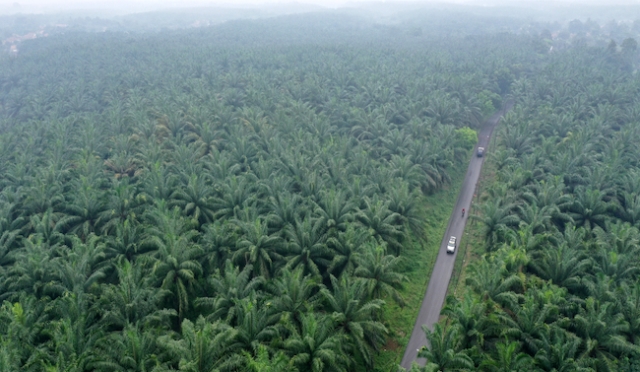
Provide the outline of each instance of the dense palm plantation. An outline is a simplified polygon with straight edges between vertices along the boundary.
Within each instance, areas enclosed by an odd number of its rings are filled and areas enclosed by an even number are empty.
[[[539,80],[527,80],[548,57],[539,54],[539,39],[506,34],[484,36],[480,46],[475,38],[418,37],[348,17],[308,15],[261,22],[236,22],[206,29],[135,35],[70,33],[24,44],[19,59],[0,58],[0,300],[0,370],[12,371],[348,371],[374,368],[375,356],[390,335],[382,309],[391,301],[402,304],[403,253],[423,249],[424,237],[423,222],[429,211],[422,198],[450,185],[452,171],[464,164],[475,141],[473,129],[497,106],[512,82],[519,107],[505,126],[501,180],[520,183],[504,189],[500,204],[486,207],[487,241],[497,253],[479,265],[473,286],[483,298],[448,306],[461,319],[433,331],[442,340],[429,354],[450,367],[531,365],[526,353],[541,366],[562,363],[603,368],[616,358],[635,355],[637,250],[637,180],[629,168],[637,165],[636,130],[627,122],[639,119],[631,98],[639,92],[635,80],[602,63],[599,81],[587,71],[583,53],[558,58]],[[526,232],[541,239],[529,250],[515,242]],[[463,324],[466,308],[488,316]],[[560,98],[549,82],[568,78]]]
[[[535,76],[517,79],[510,90],[516,105],[501,124],[489,162],[496,172],[480,201],[474,217],[484,238],[483,254],[467,270],[466,289],[460,298],[449,298],[443,313],[447,318],[426,335],[433,346],[420,354],[430,361],[423,370],[543,371],[635,371],[640,368],[639,311],[640,260],[640,225],[637,219],[637,198],[640,188],[639,115],[640,79],[628,70],[618,50],[580,47],[550,57],[550,63]]]

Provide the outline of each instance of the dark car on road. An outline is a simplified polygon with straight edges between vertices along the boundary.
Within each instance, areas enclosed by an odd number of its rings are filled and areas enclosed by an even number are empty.
[[[477,150],[477,157],[483,157],[485,150],[485,148],[483,147],[478,147]]]

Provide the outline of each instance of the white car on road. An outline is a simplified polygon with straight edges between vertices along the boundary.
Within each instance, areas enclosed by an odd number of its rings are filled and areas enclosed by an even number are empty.
[[[455,252],[456,244],[456,237],[452,236],[451,236],[448,243],[447,248],[447,253],[453,253]]]

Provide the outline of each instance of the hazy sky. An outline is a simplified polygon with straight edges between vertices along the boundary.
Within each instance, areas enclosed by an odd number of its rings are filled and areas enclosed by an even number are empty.
[[[640,0],[412,0],[322,0],[0,0],[0,11],[7,10],[30,12],[36,9],[49,12],[59,10],[98,8],[118,9],[128,12],[134,12],[144,10],[155,10],[165,8],[171,8],[201,6],[220,6],[231,7],[262,6],[276,4],[313,4],[333,8],[349,5],[361,5],[365,2],[383,2],[389,4],[396,2],[413,3],[448,3],[482,5],[522,5],[528,3],[540,5],[541,2],[558,3],[587,4],[591,5],[630,4],[640,5]],[[18,3],[20,7],[13,5]]]
[[[10,6],[17,3],[23,6],[40,6],[45,5],[51,7],[61,6],[64,7],[96,5],[104,5],[117,3],[122,4],[153,6],[183,6],[188,5],[192,6],[197,5],[237,5],[241,4],[246,5],[282,4],[301,3],[335,6],[336,5],[345,5],[349,3],[376,2],[383,2],[387,3],[400,2],[411,2],[418,3],[423,2],[436,3],[440,2],[481,5],[485,4],[500,3],[504,4],[508,3],[519,4],[529,2],[533,0],[411,0],[380,0],[376,1],[368,0],[184,0],[180,1],[174,0],[128,0],[124,1],[86,0],[0,0],[0,5],[5,6]],[[640,4],[640,0],[542,0],[545,2],[564,3],[605,4]],[[540,1],[532,1],[539,4]]]

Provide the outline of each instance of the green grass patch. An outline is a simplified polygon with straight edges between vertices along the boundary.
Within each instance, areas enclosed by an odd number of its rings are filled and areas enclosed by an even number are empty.
[[[406,307],[401,307],[388,298],[383,315],[389,334],[387,343],[375,359],[375,371],[386,372],[392,371],[396,372],[404,352],[405,347],[409,339],[429,281],[447,225],[456,202],[462,182],[466,173],[468,164],[466,163],[461,165],[452,174],[452,182],[448,187],[432,195],[424,197],[421,202],[426,206],[425,231],[427,239],[426,243],[414,242],[403,254],[406,271],[404,273],[409,279],[400,292],[406,303]]]
[[[474,261],[484,253],[484,241],[481,232],[482,228],[481,224],[474,220],[469,219],[462,237],[459,250],[454,267],[451,279],[449,283],[447,296],[452,295],[462,299],[465,289],[466,270],[469,263]]]
[[[451,280],[450,279],[447,296],[453,295],[459,298],[463,298],[466,288],[465,284],[468,265],[478,259],[485,253],[484,246],[484,238],[482,234],[482,224],[473,218],[469,218],[462,237],[460,245],[460,250],[455,262]],[[471,216],[480,214],[478,206],[483,202],[485,190],[495,181],[495,176],[497,171],[496,164],[489,155],[484,164],[479,178],[477,194],[474,198],[469,212]],[[498,135],[498,128],[496,128],[487,152],[489,154],[492,147],[495,148],[495,139]]]

